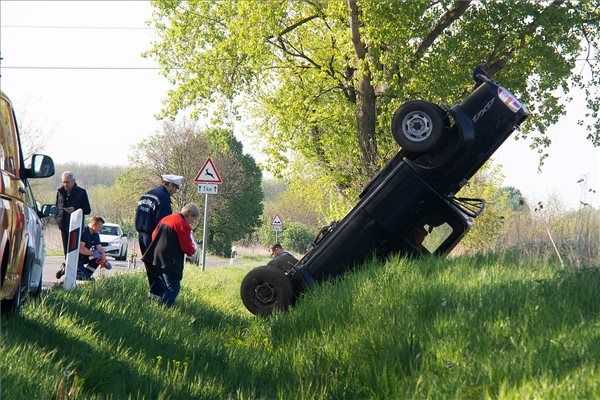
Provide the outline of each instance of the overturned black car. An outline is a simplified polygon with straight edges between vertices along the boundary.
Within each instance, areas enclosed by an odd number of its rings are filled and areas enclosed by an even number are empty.
[[[316,238],[312,249],[291,268],[281,268],[275,259],[266,266],[255,268],[246,275],[241,286],[241,297],[248,310],[257,315],[269,315],[275,310],[286,310],[303,290],[315,282],[339,276],[372,256],[383,258],[393,253],[411,256],[431,254],[443,256],[449,253],[470,229],[474,219],[483,211],[485,203],[482,199],[459,198],[455,195],[509,136],[527,117],[527,110],[509,91],[487,77],[478,67],[474,73],[476,88],[463,102],[449,109],[424,101],[410,101],[395,111],[392,122],[392,134],[402,149],[372,180],[361,193],[358,203],[342,220],[323,229]]]

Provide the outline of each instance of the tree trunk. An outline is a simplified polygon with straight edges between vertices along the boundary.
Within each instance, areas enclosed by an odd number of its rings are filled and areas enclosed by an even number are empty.
[[[376,172],[377,148],[375,135],[376,119],[377,115],[376,110],[376,98],[371,76],[368,66],[366,62],[367,48],[362,41],[359,29],[359,11],[356,0],[347,0],[350,16],[350,27],[352,36],[352,40],[358,60],[363,63],[365,69],[359,79],[357,92],[356,111],[359,145],[362,157],[363,168],[370,177]]]
[[[376,119],[376,98],[374,89],[371,80],[370,72],[365,72],[359,84],[358,94],[357,98],[356,111],[357,122],[359,143],[363,160],[363,167],[368,173],[370,178],[376,172],[377,148],[375,137]]]

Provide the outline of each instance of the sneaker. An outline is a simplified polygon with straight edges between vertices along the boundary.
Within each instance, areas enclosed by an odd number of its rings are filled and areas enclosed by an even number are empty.
[[[112,266],[110,262],[106,262],[104,265],[104,268],[107,270],[111,270],[112,268]]]
[[[152,293],[148,293],[148,299],[153,300],[151,301],[161,302],[162,300],[161,296],[159,296],[157,295]]]
[[[60,268],[56,273],[56,279],[60,279],[61,277],[65,275],[65,263],[62,263],[61,267]]]

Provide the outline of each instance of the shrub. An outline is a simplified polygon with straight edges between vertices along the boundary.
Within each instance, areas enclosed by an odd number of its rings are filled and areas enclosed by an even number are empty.
[[[284,248],[299,253],[305,253],[314,238],[314,235],[308,227],[302,224],[293,222],[285,226],[283,231],[281,243]]]

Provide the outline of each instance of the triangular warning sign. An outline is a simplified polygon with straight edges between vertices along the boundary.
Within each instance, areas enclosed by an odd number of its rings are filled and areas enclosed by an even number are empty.
[[[194,181],[196,183],[203,183],[220,184],[223,182],[215,166],[209,157],[203,166],[199,171]]]
[[[273,218],[272,223],[272,225],[282,225],[282,221],[280,217],[277,215]]]

